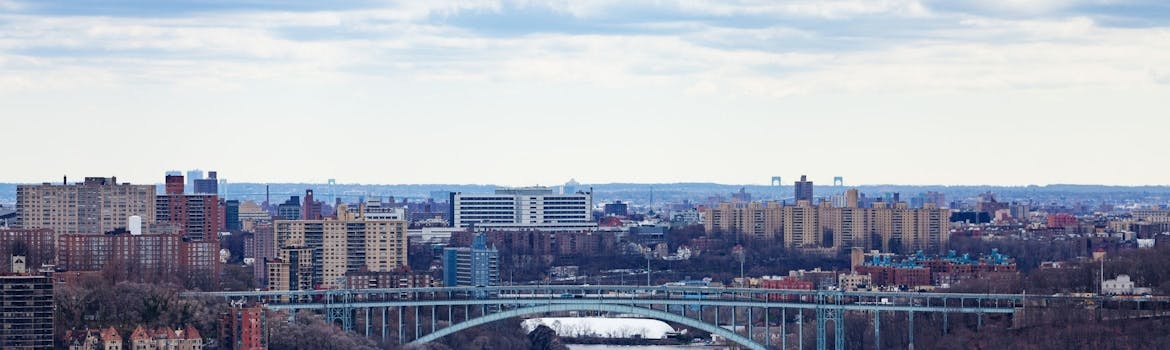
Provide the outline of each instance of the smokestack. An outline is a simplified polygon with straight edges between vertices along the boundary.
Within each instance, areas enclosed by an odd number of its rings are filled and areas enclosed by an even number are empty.
[[[67,182],[67,175],[63,175],[63,183],[61,184],[65,185],[69,184]]]

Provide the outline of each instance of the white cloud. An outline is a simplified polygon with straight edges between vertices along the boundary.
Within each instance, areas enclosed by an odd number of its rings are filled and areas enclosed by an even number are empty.
[[[0,0],[0,10],[13,11],[19,11],[24,9],[24,5],[12,0]]]
[[[691,93],[710,92],[788,96],[826,91],[865,91],[959,89],[1030,89],[1093,84],[1127,86],[1165,80],[1156,66],[1170,58],[1165,29],[1104,29],[1085,17],[1043,20],[1002,19],[967,15],[951,17],[956,25],[928,27],[912,38],[883,38],[880,33],[857,33],[866,45],[834,50],[832,44],[839,40],[859,40],[809,27],[772,26],[757,28],[732,28],[692,20],[638,23],[647,28],[675,30],[674,34],[576,34],[551,32],[512,36],[481,35],[471,30],[428,22],[431,16],[470,10],[505,11],[504,5],[495,1],[404,3],[393,8],[349,11],[215,13],[164,19],[14,15],[0,17],[0,69],[6,73],[4,89],[55,88],[70,84],[68,79],[36,79],[68,71],[76,85],[96,85],[174,82],[223,89],[258,80],[342,82],[353,79],[414,79],[426,81],[466,81],[569,82],[611,86],[685,86]],[[939,17],[914,0],[846,1],[741,2],[671,1],[656,3],[690,12],[732,16],[764,13],[826,18],[892,14]],[[581,17],[599,16],[623,3],[608,1],[536,3],[521,1],[518,6],[550,6]]]

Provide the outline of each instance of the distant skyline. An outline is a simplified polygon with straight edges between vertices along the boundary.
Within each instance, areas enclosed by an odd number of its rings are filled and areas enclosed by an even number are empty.
[[[0,0],[0,141],[4,154],[0,182],[38,183],[109,175],[135,183],[161,183],[165,170],[213,169],[230,182],[281,182],[399,184],[559,185],[573,177],[582,182],[769,184],[770,176],[782,176],[787,187],[804,173],[820,186],[841,175],[847,184],[968,185],[1092,184],[1119,185],[1170,185],[1170,147],[1166,147],[1166,100],[1170,93],[1170,4],[1154,0],[993,0],[974,2],[930,0],[671,1],[358,1],[346,3],[194,0],[164,2]]]

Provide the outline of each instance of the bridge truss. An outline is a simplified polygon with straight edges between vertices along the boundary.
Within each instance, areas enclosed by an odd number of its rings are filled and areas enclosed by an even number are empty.
[[[803,333],[806,310],[816,316],[816,349],[827,349],[830,345],[828,324],[832,324],[832,348],[840,350],[845,348],[845,312],[872,314],[875,344],[881,344],[881,319],[883,314],[905,313],[909,324],[907,338],[910,348],[914,343],[914,313],[942,313],[945,332],[949,314],[973,314],[977,316],[977,327],[982,327],[984,314],[1013,315],[1024,312],[1026,307],[1058,304],[1079,307],[1101,302],[1100,298],[1041,296],[1014,294],[857,292],[663,286],[599,286],[529,285],[524,286],[416,288],[344,290],[184,293],[183,297],[211,297],[260,302],[266,309],[286,311],[293,320],[298,311],[310,310],[319,312],[329,321],[348,331],[363,331],[368,338],[378,331],[383,339],[389,339],[390,314],[396,316],[398,342],[416,344],[430,342],[468,328],[513,317],[574,311],[634,314],[692,327],[714,334],[751,349],[789,349],[788,328],[792,322]],[[753,312],[764,312],[764,336],[758,336]],[[775,322],[781,329],[779,342],[774,341],[771,330]],[[778,323],[770,317],[778,309],[781,318]],[[803,336],[797,336],[798,347],[803,349]],[[787,316],[792,313],[798,316],[790,323]],[[712,317],[703,312],[714,309]],[[423,319],[430,319],[428,328]],[[730,319],[724,315],[730,309]]]

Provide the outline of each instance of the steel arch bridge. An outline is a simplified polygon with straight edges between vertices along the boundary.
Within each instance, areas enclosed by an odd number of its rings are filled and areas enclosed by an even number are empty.
[[[751,349],[788,348],[788,313],[799,315],[793,323],[803,331],[806,311],[815,316],[818,349],[829,348],[828,324],[832,323],[832,348],[844,349],[844,316],[846,311],[873,314],[874,344],[881,344],[881,314],[905,313],[910,325],[908,332],[909,346],[914,346],[914,313],[934,313],[942,315],[945,332],[949,314],[977,314],[977,327],[981,327],[984,314],[1016,315],[1027,307],[1047,307],[1061,305],[1080,307],[1105,301],[1097,297],[1066,297],[1013,294],[855,292],[664,286],[593,286],[533,285],[524,286],[418,288],[300,291],[279,291],[184,293],[183,297],[215,297],[259,302],[267,309],[288,311],[291,320],[299,310],[319,311],[327,320],[353,332],[358,318],[366,336],[372,336],[372,324],[377,323],[383,339],[389,339],[389,313],[397,316],[398,342],[414,344],[430,342],[465,329],[504,319],[537,314],[574,311],[588,311],[639,315],[693,327],[714,334]],[[772,312],[780,310],[780,345],[772,341]],[[763,312],[764,337],[758,341],[755,336],[754,312]],[[423,315],[430,319],[430,327],[425,327]],[[803,348],[803,338],[798,336],[799,346]],[[414,327],[406,327],[411,319]]]

